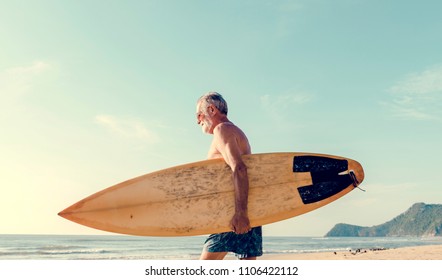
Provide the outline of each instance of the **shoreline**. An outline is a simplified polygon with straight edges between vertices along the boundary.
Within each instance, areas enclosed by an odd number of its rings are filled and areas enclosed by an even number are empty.
[[[362,249],[346,251],[326,252],[279,254],[265,254],[257,259],[260,260],[442,260],[442,245],[424,245],[420,246],[406,247],[386,249]]]

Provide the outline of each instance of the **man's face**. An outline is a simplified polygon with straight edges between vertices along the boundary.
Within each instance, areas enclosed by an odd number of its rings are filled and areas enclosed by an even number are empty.
[[[200,125],[204,134],[205,133],[211,134],[211,130],[213,122],[212,121],[210,116],[207,111],[207,108],[209,107],[204,107],[202,103],[199,103],[197,106],[196,116],[198,125]]]

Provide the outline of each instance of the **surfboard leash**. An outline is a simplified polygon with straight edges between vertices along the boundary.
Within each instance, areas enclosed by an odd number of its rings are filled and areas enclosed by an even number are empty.
[[[353,183],[352,183],[354,187],[359,189],[364,192],[365,192],[367,191],[359,187],[360,182],[357,179],[356,175],[355,175],[353,170],[350,170],[348,174],[349,174],[350,178],[351,178]]]

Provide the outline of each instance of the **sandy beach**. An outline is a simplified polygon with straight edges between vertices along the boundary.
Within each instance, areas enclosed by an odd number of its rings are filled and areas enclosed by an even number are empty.
[[[273,254],[264,255],[258,259],[261,260],[442,260],[442,245],[430,245],[426,246],[406,247],[403,248],[377,250],[364,249],[348,251],[327,252],[315,253],[284,254]]]

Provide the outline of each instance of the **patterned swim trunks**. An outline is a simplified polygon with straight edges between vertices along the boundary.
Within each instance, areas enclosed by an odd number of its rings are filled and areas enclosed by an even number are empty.
[[[244,258],[257,257],[262,255],[262,226],[251,228],[251,231],[245,234],[237,234],[233,232],[228,232],[216,234],[211,234],[207,239],[204,246],[204,250],[208,252],[231,252],[235,253],[236,257],[241,259]]]

